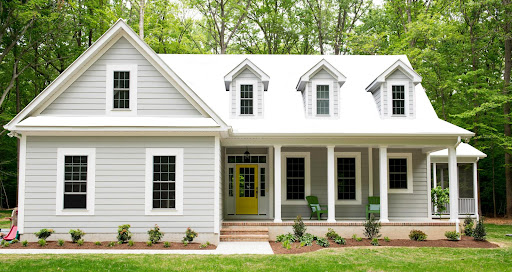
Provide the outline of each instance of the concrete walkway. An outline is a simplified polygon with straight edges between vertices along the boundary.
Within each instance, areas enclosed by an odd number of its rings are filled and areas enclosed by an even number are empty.
[[[220,242],[216,250],[113,250],[91,249],[0,249],[0,254],[181,254],[216,255],[249,254],[265,255],[274,254],[269,242]]]

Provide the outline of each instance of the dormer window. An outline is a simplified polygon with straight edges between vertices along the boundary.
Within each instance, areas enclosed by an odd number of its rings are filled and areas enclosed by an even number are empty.
[[[113,109],[129,109],[129,104],[130,82],[130,71],[114,71],[113,94],[114,95],[113,102]]]
[[[393,115],[405,115],[405,86],[403,85],[392,85],[392,109]]]
[[[121,65],[106,65],[106,114],[111,115],[116,115],[120,116],[127,115],[137,115],[137,64],[127,64]]]
[[[316,110],[317,115],[329,115],[330,113],[330,90],[329,85],[316,85]]]
[[[253,113],[253,104],[254,106],[253,99],[253,85],[247,85],[243,84],[245,85],[240,85],[240,114],[243,115],[252,115]]]

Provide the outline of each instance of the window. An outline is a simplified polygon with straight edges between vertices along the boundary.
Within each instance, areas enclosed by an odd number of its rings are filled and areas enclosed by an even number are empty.
[[[57,153],[57,182],[56,215],[90,215],[94,214],[95,174],[95,148],[58,148]]]
[[[328,115],[330,114],[329,109],[329,85],[316,85],[317,101],[317,114],[323,114]]]
[[[361,204],[361,153],[357,152],[335,152],[336,174],[335,173],[336,182],[336,204],[341,204],[350,205]]]
[[[252,115],[253,113],[253,85],[240,85],[240,95],[241,93],[240,100],[240,114],[243,115]]]
[[[130,81],[130,71],[114,71],[113,90],[114,90],[113,107],[115,109],[129,109]]]
[[[283,204],[300,205],[306,203],[305,198],[306,196],[310,195],[310,156],[309,152],[283,152],[281,162],[282,166],[282,179],[281,186],[282,202]]]
[[[234,168],[230,167],[228,171],[229,171],[229,178],[228,193],[230,197],[233,197],[234,195],[233,191],[234,177]]]
[[[183,215],[183,149],[163,148],[146,148],[146,166],[145,205],[146,215]]]
[[[413,193],[412,162],[412,154],[408,153],[401,154],[397,153],[388,153],[388,181],[389,185],[388,187],[390,193]]]
[[[260,195],[261,197],[265,197],[266,193],[266,173],[266,169],[264,168],[260,168]]]
[[[403,85],[392,85],[392,111],[393,115],[405,115],[405,86]]]

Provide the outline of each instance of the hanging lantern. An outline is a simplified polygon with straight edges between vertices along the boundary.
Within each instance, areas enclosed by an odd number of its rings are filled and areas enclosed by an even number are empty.
[[[250,162],[250,153],[246,147],[246,152],[244,154],[244,162]]]

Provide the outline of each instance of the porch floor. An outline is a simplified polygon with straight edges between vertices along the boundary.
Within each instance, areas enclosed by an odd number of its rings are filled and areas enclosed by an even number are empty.
[[[444,219],[390,219],[390,222],[386,223],[380,223],[384,226],[453,226],[456,224]],[[294,219],[283,219],[281,223],[277,223],[272,220],[266,219],[256,219],[236,220],[232,219],[228,220],[223,220],[222,226],[290,226],[294,224]],[[363,226],[365,219],[337,219],[337,222],[333,223],[330,223],[325,220],[313,220],[305,219],[304,222],[307,226]]]

